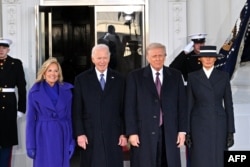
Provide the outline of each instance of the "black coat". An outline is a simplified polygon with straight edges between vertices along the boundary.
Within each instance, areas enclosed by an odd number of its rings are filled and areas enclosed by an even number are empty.
[[[225,72],[214,69],[210,75],[209,80],[206,76],[205,73],[202,69],[192,73],[191,72],[188,78],[187,90],[188,92],[188,102],[189,124],[189,131],[191,135],[192,140],[191,155],[191,167],[223,167],[223,153],[226,148],[227,134],[228,132],[235,133],[233,106],[231,88],[230,84],[229,75]]]
[[[198,57],[193,56],[191,55],[195,55],[195,52],[193,51],[187,54],[186,55],[184,51],[182,51],[174,60],[169,66],[169,67],[177,69],[181,72],[183,76],[185,81],[187,81],[188,77],[188,73],[201,69],[202,65],[201,64],[198,60]]]
[[[128,75],[126,87],[125,109],[126,135],[138,134],[140,142],[139,147],[131,147],[131,167],[156,167],[157,147],[157,143],[159,131],[159,124],[160,106],[162,109],[163,115],[163,124],[165,132],[166,154],[167,156],[168,167],[181,167],[180,154],[180,150],[176,144],[178,132],[186,132],[187,128],[186,96],[183,82],[180,71],[166,67],[163,67],[163,81],[161,89],[161,95],[160,100],[157,92],[152,73],[151,66],[146,67],[132,72]]]
[[[18,144],[17,129],[17,121],[16,123],[17,115],[17,111],[21,111],[21,112],[25,113],[26,109],[26,84],[22,62],[9,56],[8,55],[4,64],[0,70],[0,88],[17,88],[18,100],[17,100],[15,92],[8,93],[0,92],[0,146],[3,147],[7,147],[11,146],[16,145]]]
[[[122,148],[118,144],[119,138],[121,134],[124,134],[123,103],[124,88],[125,80],[116,72],[108,68],[106,82],[104,92],[101,88],[96,72],[94,68],[91,69],[84,72],[76,77],[75,82],[74,98],[73,113],[73,127],[74,133],[76,137],[80,135],[86,135],[88,139],[88,143],[86,150],[81,149],[81,167],[123,167],[123,159]]]

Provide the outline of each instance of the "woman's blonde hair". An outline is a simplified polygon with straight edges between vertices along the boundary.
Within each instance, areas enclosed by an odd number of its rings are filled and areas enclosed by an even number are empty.
[[[56,64],[58,66],[59,74],[58,78],[58,82],[63,82],[63,78],[62,71],[61,67],[59,63],[55,57],[50,57],[52,58],[47,59],[42,65],[39,70],[37,74],[37,77],[36,82],[40,82],[44,80],[44,75],[48,68],[51,64]]]

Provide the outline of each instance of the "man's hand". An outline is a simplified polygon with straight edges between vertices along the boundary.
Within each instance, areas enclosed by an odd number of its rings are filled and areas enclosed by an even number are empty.
[[[85,151],[86,149],[86,147],[88,143],[88,140],[86,135],[82,135],[77,137],[77,142],[78,146],[84,149]]]
[[[178,148],[179,146],[179,148],[184,145],[185,139],[185,133],[183,132],[179,132],[177,138],[177,142],[176,143]]]
[[[125,135],[120,135],[118,145],[122,146],[122,147],[127,145],[127,137],[126,139]]]
[[[131,145],[135,147],[139,147],[140,141],[139,140],[139,136],[135,134],[136,135],[130,135],[129,137],[129,141]]]

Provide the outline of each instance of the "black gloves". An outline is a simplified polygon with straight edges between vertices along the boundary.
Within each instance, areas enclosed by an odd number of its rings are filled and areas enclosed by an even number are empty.
[[[233,146],[234,144],[234,134],[231,132],[230,131],[227,135],[227,148],[229,148]]]
[[[227,141],[226,145],[227,143],[227,148],[229,148],[233,146],[234,144],[234,134],[231,132],[230,131],[227,135]],[[191,136],[188,132],[186,135],[185,144],[188,148],[191,148],[192,144]]]
[[[185,144],[188,148],[191,148],[192,144],[191,136],[188,132],[186,135]]]

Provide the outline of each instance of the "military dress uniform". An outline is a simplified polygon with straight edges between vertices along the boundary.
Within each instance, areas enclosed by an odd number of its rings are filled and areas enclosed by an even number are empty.
[[[189,35],[191,41],[180,53],[173,61],[169,66],[169,67],[177,69],[181,72],[185,81],[187,81],[188,77],[188,73],[199,70],[202,66],[199,61],[197,57],[192,56],[196,54],[193,49],[193,45],[196,44],[200,44],[204,45],[205,41],[205,38],[207,34],[203,33],[196,33],[198,34],[193,34]]]
[[[0,59],[0,167],[10,166],[11,155],[12,147],[13,146],[18,144],[17,123],[17,112],[25,113],[26,109],[26,82],[23,69],[22,62],[18,59],[13,58],[8,55],[4,59]],[[0,37],[0,47],[5,47],[9,47],[10,40],[2,39]],[[3,54],[2,48],[0,50],[1,58]],[[17,93],[18,99],[16,96],[16,87],[17,89]],[[6,156],[8,161],[6,163]]]

